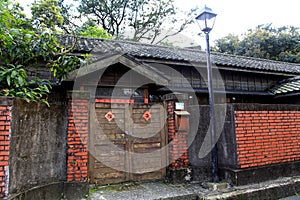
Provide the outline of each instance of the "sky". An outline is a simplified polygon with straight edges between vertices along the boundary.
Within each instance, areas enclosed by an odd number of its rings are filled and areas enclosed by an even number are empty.
[[[205,4],[212,9],[217,15],[214,28],[210,33],[211,44],[215,40],[228,35],[228,34],[232,33],[236,35],[240,35],[244,33],[249,29],[254,28],[258,25],[272,23],[274,27],[279,27],[287,25],[291,25],[300,28],[300,17],[299,4],[298,0],[287,0],[283,1],[273,0],[175,0],[176,6],[181,9],[188,10],[197,6],[197,7],[202,8]],[[205,41],[204,37],[194,37],[193,34],[200,32],[199,25],[195,24],[182,34],[183,46],[187,46],[191,43],[201,44],[201,46],[205,45]],[[25,1],[21,0],[15,0],[22,3],[22,6],[34,1],[30,0]]]
[[[299,0],[287,0],[283,1],[271,0],[176,0],[177,5],[181,8],[185,9],[189,9],[193,7],[197,6],[201,9],[205,5],[213,10],[217,15],[214,27],[210,34],[210,40],[213,41],[222,37],[226,36],[231,33],[236,35],[240,35],[247,32],[248,29],[254,28],[258,25],[271,23],[275,27],[279,27],[287,25],[291,25],[300,28],[300,21]],[[195,26],[195,31],[201,30],[196,26]],[[201,41],[197,43],[204,44]],[[205,42],[204,36],[202,39]]]

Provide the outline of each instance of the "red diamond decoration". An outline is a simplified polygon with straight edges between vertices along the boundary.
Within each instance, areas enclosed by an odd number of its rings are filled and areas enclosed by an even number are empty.
[[[105,114],[105,118],[110,122],[111,121],[115,118],[114,114],[110,111]]]
[[[149,111],[147,111],[143,114],[143,118],[147,121],[150,119],[151,119],[151,115]]]

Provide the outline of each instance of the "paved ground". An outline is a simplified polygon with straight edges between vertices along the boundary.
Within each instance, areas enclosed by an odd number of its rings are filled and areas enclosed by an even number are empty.
[[[95,200],[148,200],[163,199],[181,200],[216,199],[226,199],[231,198],[240,199],[243,195],[243,199],[270,199],[266,197],[260,198],[259,194],[267,196],[275,191],[273,189],[277,187],[289,187],[289,183],[291,185],[295,183],[300,184],[300,178],[291,177],[289,178],[284,178],[273,181],[265,182],[263,183],[237,187],[231,187],[229,186],[225,189],[214,190],[205,189],[202,185],[198,183],[184,184],[173,184],[162,182],[129,183],[126,183],[101,187],[95,187],[91,186],[90,193],[89,197],[86,199]],[[300,196],[290,196],[292,197],[282,199],[285,200],[296,200],[300,199]],[[280,191],[280,196],[284,197],[288,195],[284,195],[284,191],[288,191],[284,189]],[[299,195],[296,191],[291,195]],[[268,189],[269,193],[266,192]]]
[[[173,185],[167,184],[160,182],[150,183],[134,184],[131,183],[111,186],[105,187],[91,194],[90,197],[91,200],[126,200],[124,199],[130,200],[139,199],[148,200],[165,198],[172,197],[186,196],[190,196],[199,191],[203,191],[202,187],[198,185],[179,185],[181,184]]]

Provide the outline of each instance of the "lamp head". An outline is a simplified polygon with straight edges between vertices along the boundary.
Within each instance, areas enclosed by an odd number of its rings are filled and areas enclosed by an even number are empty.
[[[217,14],[213,12],[211,8],[209,8],[205,5],[203,9],[202,9],[200,14],[196,17],[197,22],[199,25],[201,29],[204,33],[209,33],[213,28],[216,16],[217,16]]]

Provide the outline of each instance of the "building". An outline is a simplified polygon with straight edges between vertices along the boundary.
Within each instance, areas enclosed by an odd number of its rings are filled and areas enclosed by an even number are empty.
[[[77,185],[84,187],[88,183],[103,185],[128,181],[137,181],[167,179],[172,182],[201,181],[210,181],[210,141],[208,113],[208,94],[206,82],[206,53],[196,50],[150,45],[132,42],[100,39],[79,38],[72,54],[80,56],[86,53],[91,54],[90,61],[86,66],[71,72],[69,78],[56,87],[49,99],[52,104],[51,108],[29,105],[19,100],[8,98],[3,98],[0,105],[2,120],[0,126],[4,147],[1,152],[9,162],[2,162],[2,195],[16,194],[32,187],[49,185],[53,188],[70,188]],[[217,117],[218,154],[219,174],[221,180],[238,185],[273,179],[283,176],[299,175],[300,145],[300,106],[296,105],[299,100],[297,93],[299,89],[298,80],[300,73],[300,64],[288,63],[216,53],[211,54],[213,70]],[[76,40],[70,36],[61,36],[60,41],[67,46],[71,46]],[[31,176],[41,169],[45,170],[44,176]],[[21,151],[34,143],[33,151]],[[29,123],[32,128],[30,132],[24,130]],[[21,181],[20,174],[28,174]],[[41,139],[52,134],[52,139]],[[43,73],[50,80],[52,75]],[[51,125],[45,126],[45,122],[51,121]],[[69,189],[64,189],[67,195]]]

